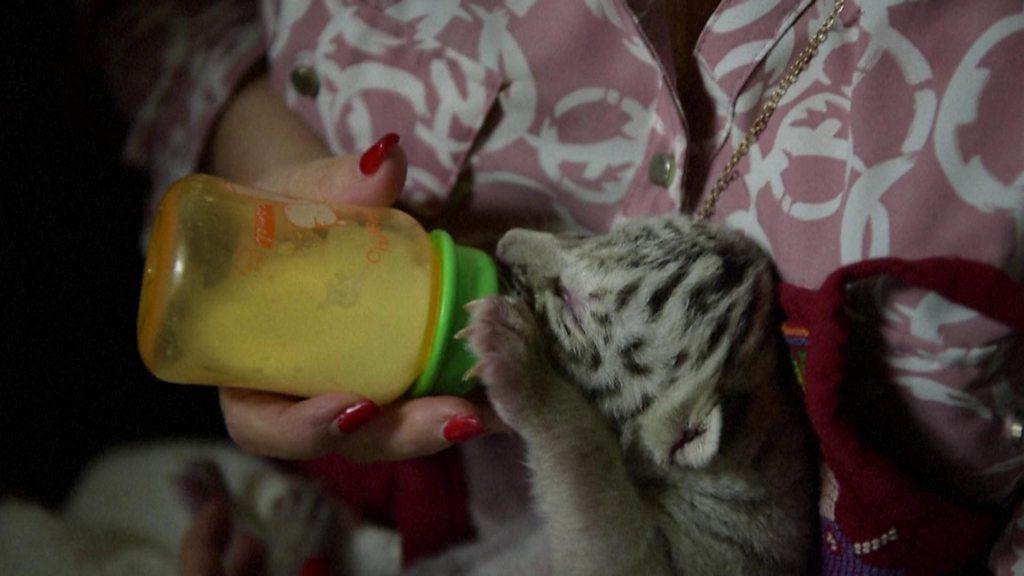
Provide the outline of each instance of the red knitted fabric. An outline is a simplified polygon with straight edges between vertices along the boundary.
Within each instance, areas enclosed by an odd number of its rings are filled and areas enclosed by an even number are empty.
[[[809,331],[804,372],[807,411],[821,444],[822,454],[839,487],[835,508],[835,524],[847,541],[865,541],[889,533],[897,536],[874,551],[860,552],[857,559],[865,567],[882,569],[878,573],[933,574],[955,573],[988,549],[997,537],[1001,520],[995,510],[969,509],[946,499],[906,475],[896,465],[860,441],[856,426],[840,410],[840,391],[844,383],[844,346],[848,333],[843,307],[849,282],[880,275],[897,278],[906,285],[936,292],[945,298],[1019,330],[1024,330],[1024,287],[994,267],[964,260],[939,258],[916,261],[885,259],[862,262],[835,271],[816,291],[787,285],[782,287],[781,301],[789,322],[806,327]],[[847,564],[825,560],[826,571],[845,573]],[[828,565],[845,567],[829,570]]]

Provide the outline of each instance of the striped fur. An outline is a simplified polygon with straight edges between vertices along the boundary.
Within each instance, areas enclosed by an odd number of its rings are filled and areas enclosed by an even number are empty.
[[[673,216],[626,222],[608,234],[588,238],[559,236],[513,229],[499,242],[498,255],[509,271],[513,291],[524,304],[522,313],[514,300],[494,301],[491,312],[477,312],[475,346],[483,359],[485,383],[500,414],[521,432],[531,453],[541,513],[564,534],[603,522],[602,517],[586,508],[584,494],[566,494],[567,486],[594,490],[594,507],[608,506],[608,493],[618,493],[626,503],[616,516],[635,516],[637,530],[615,532],[592,548],[598,559],[586,569],[557,554],[561,546],[579,546],[552,536],[556,574],[616,573],[600,554],[622,554],[623,547],[638,546],[647,551],[622,572],[643,568],[654,573],[717,574],[800,574],[811,552],[814,532],[815,469],[798,397],[787,378],[774,310],[773,269],[769,258],[757,245],[732,231],[692,223],[684,216]],[[485,333],[505,326],[529,342],[536,340],[550,368],[530,367],[534,361],[488,344]],[[587,470],[589,459],[567,465],[564,455],[576,450],[606,463]],[[602,424],[570,426],[565,419],[597,422],[584,413],[595,408],[611,435],[600,432]],[[561,383],[578,390],[589,408],[573,402]],[[515,379],[543,384],[519,385],[519,395],[502,391]],[[493,370],[502,363],[514,365],[512,370]],[[535,322],[538,337],[528,335]],[[620,481],[615,466],[625,470]],[[601,444],[606,435],[614,446]]]
[[[607,235],[588,239],[564,238],[536,232],[513,231],[504,238],[498,251],[511,270],[514,290],[530,303],[550,337],[550,351],[555,362],[617,423],[624,426],[641,417],[653,399],[666,394],[692,395],[702,382],[717,388],[715,381],[749,359],[751,352],[762,350],[776,333],[772,313],[772,269],[769,259],[757,246],[734,233],[715,228],[692,225],[682,217],[629,222]]]

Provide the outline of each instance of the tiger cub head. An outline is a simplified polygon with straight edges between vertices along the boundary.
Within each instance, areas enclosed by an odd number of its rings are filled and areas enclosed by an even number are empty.
[[[519,229],[508,232],[497,245],[497,256],[509,272],[512,291],[530,304],[544,331],[548,355],[557,370],[578,386],[609,419],[626,444],[638,443],[656,464],[705,467],[719,451],[724,426],[729,427],[731,400],[744,398],[757,383],[755,377],[777,331],[773,321],[773,270],[770,259],[757,245],[734,231],[694,223],[683,215],[627,221],[606,234],[594,236],[556,235]]]

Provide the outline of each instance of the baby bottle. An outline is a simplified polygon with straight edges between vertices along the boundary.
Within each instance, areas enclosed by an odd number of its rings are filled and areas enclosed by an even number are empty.
[[[240,386],[302,396],[338,391],[358,393],[382,405],[404,394],[465,394],[474,384],[462,377],[476,360],[454,334],[469,321],[462,304],[498,291],[494,262],[482,251],[458,245],[443,231],[426,232],[411,216],[395,209],[309,203],[246,188],[208,175],[190,175],[174,184],[163,197],[149,240],[142,286],[138,324],[138,346],[146,367],[159,378],[169,382]]]

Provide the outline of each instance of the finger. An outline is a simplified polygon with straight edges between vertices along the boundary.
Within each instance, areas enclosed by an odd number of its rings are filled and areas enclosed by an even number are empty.
[[[252,453],[283,459],[309,459],[333,452],[358,461],[394,460],[411,458],[435,453],[454,444],[464,442],[486,433],[510,431],[488,405],[473,402],[464,398],[444,396],[398,401],[381,408],[358,396],[349,394],[327,394],[304,400],[272,393],[242,389],[222,388],[220,393],[222,410],[229,434],[240,447]]]
[[[224,576],[224,571],[220,561],[229,537],[230,527],[228,506],[223,500],[213,499],[201,508],[183,539],[180,552],[180,568],[182,576]]]
[[[310,161],[273,171],[257,184],[261,187],[294,197],[321,202],[379,206],[389,206],[395,202],[401,192],[405,182],[407,163],[405,155],[398,143],[397,135],[389,134],[372,145],[360,156],[340,156]]]
[[[379,410],[374,404],[358,396],[349,394],[326,394],[303,400],[279,394],[245,389],[220,388],[220,401],[227,429],[233,440],[247,452],[283,459],[305,459],[317,457],[335,450],[344,433],[352,432],[366,421],[372,419]]]
[[[343,437],[338,444],[338,451],[347,457],[359,461],[390,460],[400,460],[432,454],[456,444],[468,441],[485,434],[507,429],[487,406],[476,404],[460,397],[438,396],[396,402],[389,405],[375,418],[364,425],[357,431]]]

